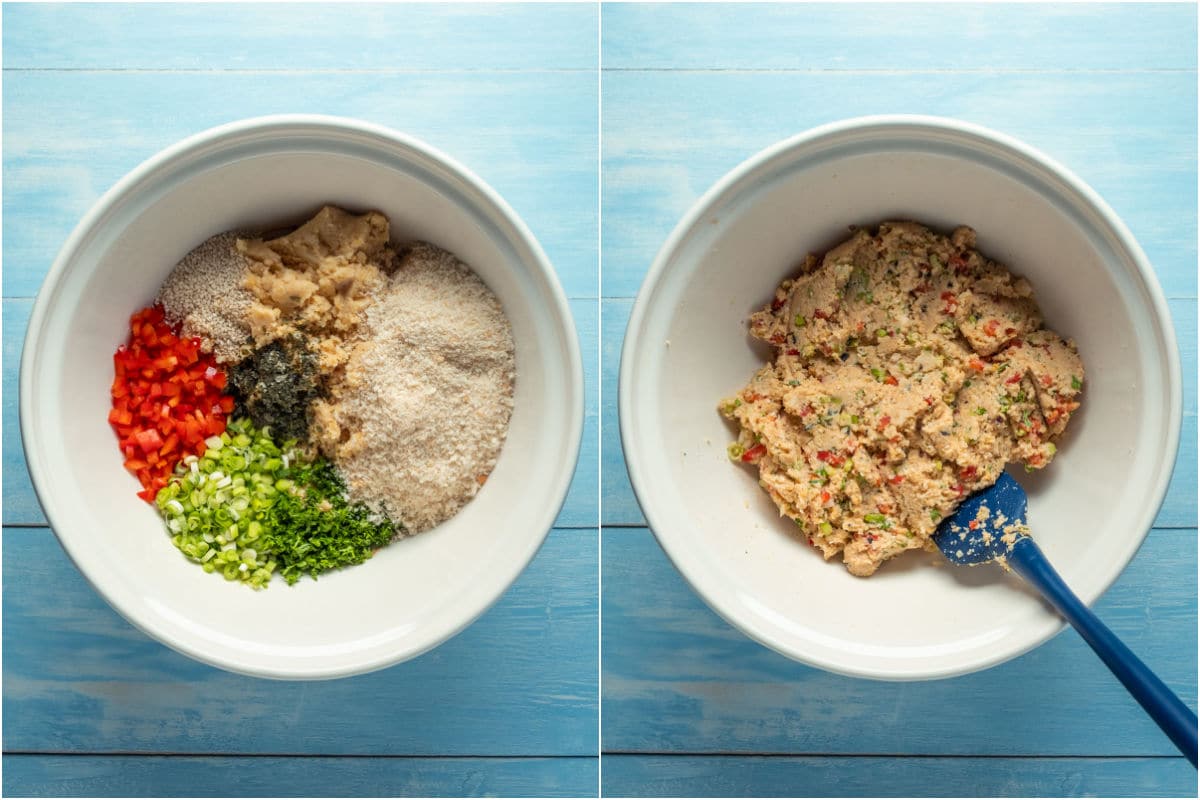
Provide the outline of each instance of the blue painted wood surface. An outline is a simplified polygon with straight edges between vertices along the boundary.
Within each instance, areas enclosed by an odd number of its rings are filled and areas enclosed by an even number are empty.
[[[1054,797],[1175,797],[1196,795],[1196,772],[1184,759],[1142,758],[947,758],[802,756],[798,757],[662,756],[619,755],[604,757],[605,791],[613,796],[727,797],[745,794],[757,797],[922,797],[931,796],[976,797],[984,796],[1011,797],[1045,796]]]
[[[987,672],[934,683],[891,684],[845,678],[799,665],[747,639],[712,613],[676,573],[648,531],[624,472],[615,407],[620,345],[633,299],[654,256],[682,214],[715,180],[763,147],[818,124],[870,113],[924,113],[962,118],[1020,137],[1078,173],[1115,208],[1144,247],[1166,292],[1180,344],[1185,382],[1183,440],[1167,499],[1140,553],[1096,609],[1195,709],[1196,701],[1197,396],[1196,9],[1192,5],[892,4],[651,5],[605,4],[602,13],[602,505],[602,701],[603,789],[614,795],[756,796],[807,795],[927,796],[1064,795],[1196,796],[1196,774],[1071,630],[1030,653]]]
[[[838,3],[741,5],[728,3],[663,5],[646,3],[610,4],[603,9],[603,67],[614,70],[796,70],[829,71],[1114,70],[1184,69],[1195,64],[1195,15],[1169,5],[1093,4],[1041,4],[1034,8],[989,3],[862,3],[847,7]]]
[[[4,793],[10,795],[466,795],[571,796],[595,794],[598,776],[598,133],[598,7],[461,5],[184,5],[4,6],[3,310]],[[584,356],[587,409],[579,466],[556,527],[528,569],[492,609],[460,635],[420,658],[370,675],[322,683],[279,683],[233,675],[198,664],[144,637],[106,606],[71,566],[46,525],[26,474],[17,427],[17,366],[33,297],[65,237],[98,196],[136,164],[183,136],[234,119],[279,111],[348,115],[394,127],[426,140],[478,173],[508,200],[543,244],[570,299]]]
[[[369,3],[205,4],[176,3],[151,6],[116,4],[49,5],[34,9],[10,8],[8,13],[19,30],[5,37],[4,67],[14,69],[126,70],[377,71],[488,72],[507,71],[582,71],[594,77],[597,60],[599,6],[462,3],[413,3],[394,8]]]
[[[624,473],[615,423],[616,365],[628,311],[646,268],[678,217],[716,178],[767,144],[821,122],[864,113],[915,112],[958,116],[1025,138],[1081,174],[1122,215],[1146,250],[1172,303],[1186,379],[1183,444],[1167,501],[1145,546],[1098,609],[1194,706],[1196,701],[1196,12],[1191,6],[695,6],[611,5],[603,7],[603,122],[596,107],[597,6],[306,6],[4,7],[3,522],[5,554],[5,750],[5,767],[4,793],[81,794],[211,793],[220,794],[586,794],[595,783],[595,532],[598,499],[605,529],[604,706],[607,789],[620,795],[806,794],[1195,795],[1195,776],[1070,632],[996,671],[937,684],[876,685],[800,667],[743,638],[708,611],[672,569],[644,526]],[[556,529],[534,563],[498,605],[461,636],[418,660],[369,676],[300,688],[232,676],[195,664],[143,638],[96,598],[62,556],[30,491],[16,432],[15,366],[32,296],[66,234],[97,196],[136,163],[184,135],[234,118],[278,111],[314,111],[362,117],[408,131],[448,151],[498,189],[537,233],[571,297],[585,359],[588,407],[580,465]],[[604,299],[597,320],[596,218],[603,186]],[[283,753],[298,774],[294,783],[270,782],[262,769]],[[247,774],[239,783],[203,783],[205,771],[239,766]],[[596,425],[603,430],[601,489],[596,476]],[[603,174],[596,169],[602,127]]]
[[[363,758],[350,757],[126,756],[89,756],[17,755],[4,758],[4,796],[85,797],[132,797],[157,796],[210,797],[264,796],[269,797],[308,797],[324,793],[345,797],[435,796],[439,795],[521,797],[587,796],[595,794],[595,757],[524,758],[420,757]]]

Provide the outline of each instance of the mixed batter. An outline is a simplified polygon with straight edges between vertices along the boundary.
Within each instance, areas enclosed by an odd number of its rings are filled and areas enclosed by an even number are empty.
[[[947,238],[913,222],[887,222],[874,233],[861,229],[822,257],[808,256],[799,277],[783,281],[770,305],[750,317],[751,334],[775,346],[775,360],[758,371],[740,393],[723,401],[719,410],[741,427],[729,457],[758,467],[760,484],[828,560],[840,552],[850,573],[871,576],[884,561],[910,549],[935,549],[929,538],[965,497],[995,481],[1009,462],[1022,462],[1030,471],[1048,465],[1078,401],[1085,373],[1074,343],[1045,328],[1029,283],[975,250],[975,231],[960,226]]]

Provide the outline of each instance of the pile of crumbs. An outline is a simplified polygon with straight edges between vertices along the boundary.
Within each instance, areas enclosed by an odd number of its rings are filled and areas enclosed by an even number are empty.
[[[981,558],[968,562],[973,565],[997,561],[1007,569],[1006,557],[1018,540],[1030,536],[1030,530],[1027,524],[1017,521],[1011,521],[1001,511],[993,516],[987,505],[981,505],[974,518],[965,526],[951,523],[948,533],[956,535],[960,542],[974,542],[976,537],[985,549],[978,554]],[[956,551],[956,556],[961,559],[968,558],[975,559],[977,555],[973,549],[961,550]],[[1003,545],[1003,549],[995,547],[997,539]]]
[[[330,399],[317,404],[318,442],[343,471],[351,492],[372,507],[401,519],[411,532],[422,531],[453,515],[485,482],[503,444],[511,410],[515,376],[514,346],[510,327],[497,299],[468,267],[449,252],[421,242],[408,249],[385,290],[367,312],[367,335],[356,345]]]
[[[249,264],[237,248],[238,239],[246,232],[228,231],[211,237],[185,255],[172,271],[158,292],[156,302],[162,306],[167,320],[180,327],[184,336],[200,338],[204,346],[215,355],[218,363],[237,362],[250,348],[249,312],[255,298],[241,283]]]

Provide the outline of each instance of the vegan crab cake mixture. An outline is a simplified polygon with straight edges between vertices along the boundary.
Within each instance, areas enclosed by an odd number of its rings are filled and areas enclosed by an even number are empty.
[[[1027,470],[1044,468],[1052,459],[1083,387],[1084,370],[1074,343],[1045,328],[1029,283],[977,251],[974,230],[961,226],[946,237],[914,222],[886,222],[874,232],[862,229],[821,257],[808,255],[798,276],[779,285],[772,303],[749,318],[750,333],[774,346],[775,355],[738,394],[721,402],[720,413],[739,424],[739,436],[729,448],[730,459],[757,466],[761,486],[827,560],[840,553],[851,574],[869,577],[886,560],[910,549],[935,550],[930,537],[966,496],[993,483],[1009,462],[1021,462]]]
[[[277,573],[288,581],[361,562],[392,540],[426,530],[453,516],[477,493],[498,459],[511,415],[516,366],[511,328],[496,297],[466,265],[446,251],[428,243],[390,244],[388,219],[376,211],[356,216],[329,205],[293,232],[270,239],[235,230],[211,237],[182,259],[162,286],[155,304],[132,317],[130,340],[117,350],[111,416],[128,468],[144,484],[139,496],[156,503],[176,547],[206,570],[260,589]]]

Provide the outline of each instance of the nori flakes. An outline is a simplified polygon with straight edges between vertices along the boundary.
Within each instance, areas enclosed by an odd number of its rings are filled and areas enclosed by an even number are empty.
[[[317,355],[309,349],[303,336],[297,333],[276,340],[254,351],[229,371],[229,389],[235,400],[235,414],[249,417],[257,427],[270,427],[274,438],[306,440],[310,421],[310,405],[323,395],[318,368]]]

